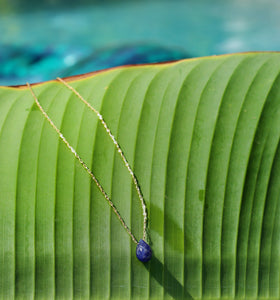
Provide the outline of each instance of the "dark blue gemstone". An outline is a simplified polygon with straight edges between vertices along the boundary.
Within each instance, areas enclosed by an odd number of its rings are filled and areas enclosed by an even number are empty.
[[[136,251],[136,255],[138,259],[142,262],[147,262],[151,259],[152,255],[152,251],[150,247],[144,240],[140,239],[140,240],[137,245]]]

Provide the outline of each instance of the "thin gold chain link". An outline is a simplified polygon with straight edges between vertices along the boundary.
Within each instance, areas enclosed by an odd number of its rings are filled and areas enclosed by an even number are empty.
[[[109,204],[127,232],[135,243],[138,244],[137,240],[127,225],[114,204],[113,203],[98,180],[93,173],[71,145],[69,143],[48,115],[41,105],[32,88],[28,82],[27,84],[28,88],[29,88],[34,99],[36,104],[42,113],[43,115],[58,134],[60,138],[65,144],[69,150],[73,153],[76,158],[93,180],[96,184],[98,188],[105,198]],[[147,216],[147,211],[144,199],[139,186],[137,179],[130,166],[120,146],[104,120],[103,116],[82,97],[76,90],[62,79],[61,78],[57,78],[60,82],[64,84],[68,89],[75,93],[75,95],[95,113],[101,122],[106,131],[111,139],[115,145],[123,161],[131,176],[133,181],[141,203],[143,214],[143,240],[147,239],[146,238]]]

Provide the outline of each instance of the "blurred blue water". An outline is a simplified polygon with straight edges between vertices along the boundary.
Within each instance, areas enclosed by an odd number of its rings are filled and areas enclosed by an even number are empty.
[[[280,50],[280,4],[278,0],[255,1],[245,0],[224,1],[218,0],[209,1],[203,0],[175,0],[169,1],[113,2],[109,4],[98,4],[85,6],[50,8],[35,11],[3,12],[0,18],[0,85],[9,84],[21,84],[27,80],[31,82],[50,79],[62,74],[69,75],[92,71],[121,64],[131,63],[154,62],[194,56],[200,56],[247,51]]]

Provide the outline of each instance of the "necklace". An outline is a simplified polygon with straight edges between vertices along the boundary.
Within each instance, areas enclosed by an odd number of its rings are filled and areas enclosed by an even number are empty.
[[[100,191],[103,195],[112,209],[131,238],[133,242],[137,244],[136,251],[136,255],[138,259],[142,262],[146,262],[150,260],[152,256],[152,251],[150,247],[146,241],[147,231],[147,210],[143,196],[139,185],[135,175],[132,170],[119,144],[112,133],[105,121],[102,115],[89,103],[71,86],[66,82],[62,79],[58,77],[57,80],[59,81],[77,96],[89,109],[95,113],[102,124],[104,128],[113,142],[125,165],[132,178],[135,187],[142,207],[143,221],[143,238],[138,241],[137,240],[127,225],[114,204],[98,180],[93,173],[79,155],[73,147],[72,147],[41,105],[32,88],[28,82],[27,85],[34,99],[36,104],[41,112],[45,118],[56,132],[61,140],[73,154],[85,170],[90,176],[97,186]]]

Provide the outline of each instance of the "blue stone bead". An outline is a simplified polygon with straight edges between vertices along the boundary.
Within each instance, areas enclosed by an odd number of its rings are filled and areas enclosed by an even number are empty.
[[[137,245],[136,251],[136,255],[138,259],[142,262],[147,262],[151,259],[152,255],[152,251],[150,247],[144,240],[140,239],[140,240]]]

